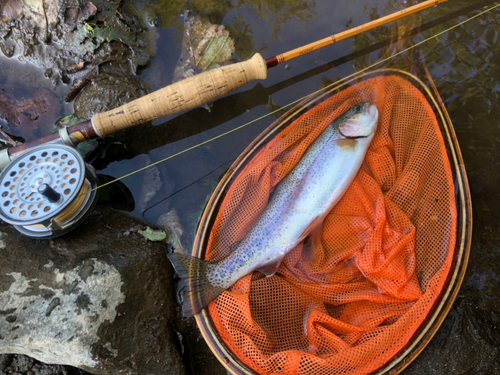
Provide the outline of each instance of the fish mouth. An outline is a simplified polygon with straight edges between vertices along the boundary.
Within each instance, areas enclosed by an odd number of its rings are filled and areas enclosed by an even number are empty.
[[[342,136],[348,139],[352,139],[365,138],[369,137],[374,134],[377,125],[378,119],[378,110],[375,104],[369,104],[365,110],[362,116],[364,116],[362,121],[362,125],[359,124],[360,120],[349,120],[344,124],[338,128],[338,130]]]

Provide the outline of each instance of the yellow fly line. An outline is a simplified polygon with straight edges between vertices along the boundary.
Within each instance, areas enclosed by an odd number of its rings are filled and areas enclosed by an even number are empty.
[[[242,129],[252,124],[287,108],[299,103],[308,98],[315,95],[324,90],[330,88],[364,73],[369,70],[394,58],[434,39],[439,39],[440,36],[477,18],[491,11],[500,6],[500,4],[497,4],[457,24],[438,33],[392,55],[356,72],[351,74],[332,83],[323,88],[308,94],[303,97],[289,103],[280,108],[246,123],[233,129],[223,133],[217,136],[192,146],[172,155],[129,173],[103,184],[93,189],[80,193],[83,194],[87,194],[101,188],[109,185],[164,162],[209,143]]]

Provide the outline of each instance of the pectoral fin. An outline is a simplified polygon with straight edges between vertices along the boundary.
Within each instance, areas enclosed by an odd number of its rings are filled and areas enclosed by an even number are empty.
[[[274,260],[266,264],[265,264],[257,269],[255,270],[262,273],[268,277],[270,277],[274,275],[277,271],[278,270],[283,259],[283,256],[279,258]]]
[[[310,233],[318,228],[321,228],[323,220],[322,217],[318,216],[311,221],[311,222],[305,229],[299,238],[298,241],[299,242],[303,241]]]
[[[355,149],[357,144],[357,140],[355,139],[347,138],[343,138],[341,139],[337,139],[333,141],[336,145],[343,149],[353,150]]]

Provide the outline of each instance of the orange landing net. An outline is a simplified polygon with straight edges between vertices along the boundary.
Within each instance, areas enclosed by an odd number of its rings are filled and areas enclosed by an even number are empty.
[[[346,89],[320,103],[295,120],[256,153],[232,182],[220,207],[210,234],[205,259],[218,260],[228,254],[236,242],[242,239],[265,207],[274,187],[297,163],[306,149],[330,122],[357,103],[367,101],[375,103],[379,111],[379,122],[376,135],[367,153],[364,165],[342,199],[324,220],[322,230],[314,233],[288,253],[275,276],[268,278],[257,272],[244,277],[209,305],[208,312],[217,333],[236,358],[257,374],[368,374],[377,370],[402,350],[409,342],[431,310],[443,287],[453,262],[457,220],[453,178],[444,143],[434,112],[418,89],[402,78],[395,76],[383,76],[369,79]]]

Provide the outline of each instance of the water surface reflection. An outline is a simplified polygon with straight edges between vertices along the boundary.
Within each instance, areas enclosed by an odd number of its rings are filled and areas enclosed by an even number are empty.
[[[474,230],[469,267],[457,301],[440,330],[427,348],[408,369],[407,373],[460,374],[497,374],[500,370],[500,260],[499,239],[500,215],[497,209],[500,205],[500,129],[497,123],[500,113],[500,51],[498,47],[500,10],[496,9],[423,44],[420,51],[415,50],[383,65],[411,70],[414,62],[423,58],[450,115],[462,151],[473,200]],[[447,2],[420,14],[305,56],[270,71],[267,81],[252,83],[215,102],[209,112],[203,107],[142,125],[121,135],[117,144],[114,139],[103,143],[103,152],[93,158],[92,163],[103,174],[118,177],[174,154],[269,113],[270,97],[275,105],[282,106],[392,54],[398,48],[411,45],[467,19],[494,2],[461,0]],[[182,34],[182,15],[188,6],[207,17],[210,21],[228,25],[236,40],[237,58],[246,59],[258,50],[266,57],[297,47],[416,3],[412,1],[341,0],[333,2],[325,0],[307,1],[303,0],[266,3],[255,1],[136,1],[149,27],[155,57],[149,66],[137,76],[154,90],[170,83],[180,54]],[[253,139],[273,121],[275,117],[268,117],[243,129],[159,165],[149,175],[144,172],[122,181],[131,191],[136,202],[132,214],[155,224],[162,214],[175,209],[184,228],[183,245],[189,249],[194,237],[198,218],[220,176]],[[64,102],[69,88],[64,85],[52,86],[40,70],[22,66],[2,57],[0,79],[2,87],[24,88],[24,95],[44,89],[56,100],[56,109],[43,122],[53,124],[58,118],[72,113],[72,107]],[[395,32],[406,33],[407,38],[398,42]],[[37,127],[32,134],[37,136],[43,127]],[[414,27],[421,24],[418,34]]]

